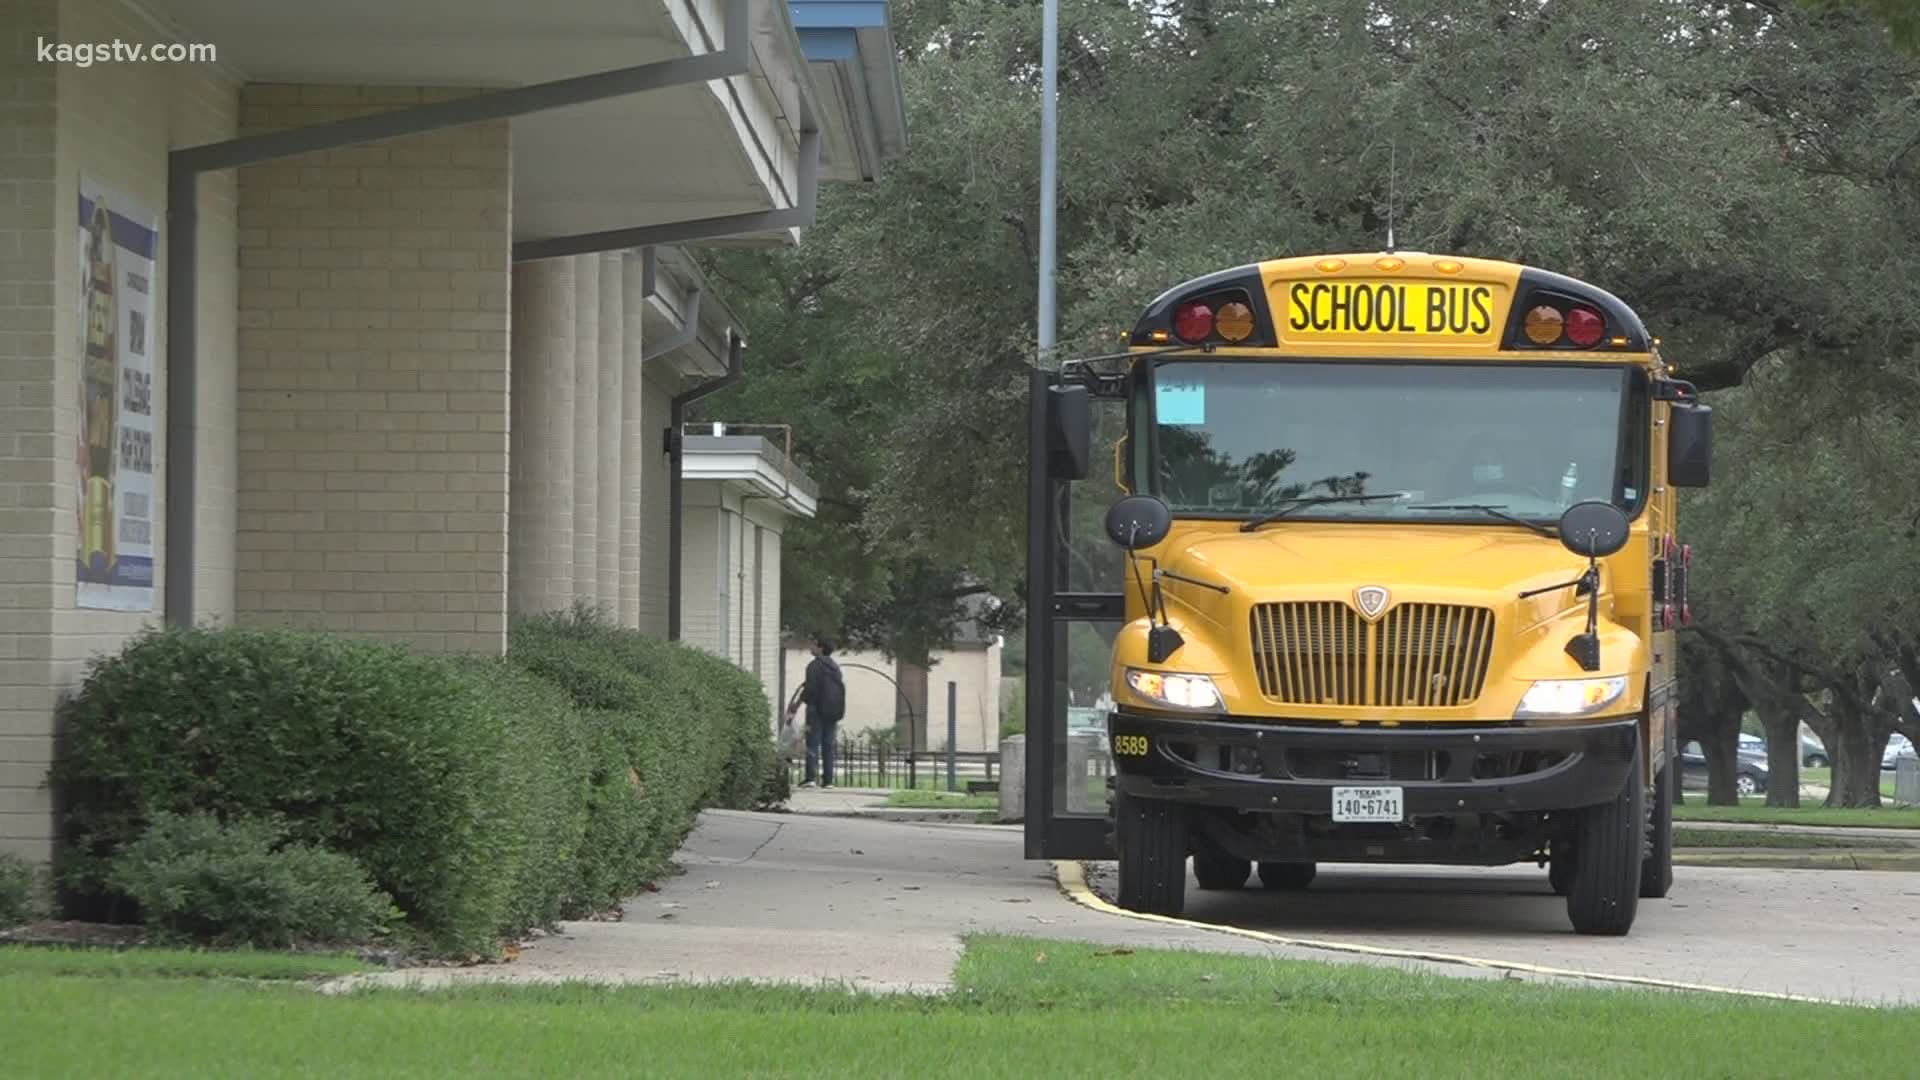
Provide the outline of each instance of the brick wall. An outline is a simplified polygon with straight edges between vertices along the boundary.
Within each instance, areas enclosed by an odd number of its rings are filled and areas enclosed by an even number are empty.
[[[0,848],[44,859],[50,852],[53,822],[49,793],[41,785],[51,756],[54,702],[80,682],[90,657],[114,650],[164,612],[165,593],[157,581],[153,611],[120,613],[76,608],[74,554],[77,545],[80,310],[77,209],[81,174],[161,218],[166,210],[166,154],[170,149],[231,137],[235,122],[235,89],[226,72],[202,64],[97,64],[86,68],[38,63],[33,54],[37,41],[157,40],[167,35],[125,5],[107,0],[15,0],[0,30],[0,322]],[[232,179],[215,176],[201,181],[199,278],[202,444],[202,513],[196,517],[200,601],[218,612],[230,596],[232,518],[217,511],[222,484],[232,484],[217,455],[231,440],[233,330],[233,242]],[[166,380],[164,341],[151,339],[155,366],[155,423],[164,432]],[[161,246],[153,306],[162,318],[169,284],[165,258],[170,230],[159,220]],[[155,447],[156,528],[165,528],[164,444]],[[163,569],[166,555],[162,534],[157,554]]]
[[[383,635],[430,649],[499,652],[504,648],[508,465],[509,132],[506,123],[490,123],[302,156],[241,170],[238,605],[243,622],[321,627]],[[242,94],[242,123],[247,134],[307,125],[469,93],[433,88],[249,85]]]

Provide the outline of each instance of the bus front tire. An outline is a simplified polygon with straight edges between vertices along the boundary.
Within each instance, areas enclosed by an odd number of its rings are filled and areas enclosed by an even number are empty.
[[[1119,791],[1115,797],[1115,835],[1118,858],[1118,904],[1124,909],[1140,913],[1178,916],[1183,912],[1187,869],[1185,817],[1181,805],[1161,800],[1140,799]]]
[[[1237,890],[1245,885],[1252,869],[1251,861],[1218,854],[1198,854],[1193,857],[1194,878],[1201,889],[1210,891]]]
[[[1619,936],[1628,933],[1634,921],[1640,894],[1647,821],[1646,806],[1647,794],[1641,750],[1637,745],[1625,784],[1614,800],[1577,811],[1573,854],[1573,878],[1566,896],[1567,913],[1575,931],[1582,934]]]

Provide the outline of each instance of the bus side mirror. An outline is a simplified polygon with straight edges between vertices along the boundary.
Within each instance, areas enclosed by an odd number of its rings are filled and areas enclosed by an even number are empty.
[[[1091,448],[1091,408],[1089,392],[1085,386],[1055,386],[1049,389],[1047,413],[1048,435],[1048,471],[1055,479],[1082,480],[1089,475]]]
[[[1704,403],[1675,403],[1670,410],[1667,471],[1669,483],[1675,487],[1702,488],[1709,486],[1712,445],[1712,408]]]
[[[1561,517],[1557,530],[1563,546],[1574,554],[1591,559],[1605,558],[1618,552],[1625,546],[1630,534],[1630,522],[1625,513],[1611,503],[1602,501],[1586,501],[1569,508]]]
[[[1130,552],[1155,546],[1165,539],[1172,529],[1172,516],[1170,507],[1159,498],[1149,495],[1133,495],[1121,499],[1114,503],[1106,515],[1105,526],[1108,537],[1117,545]]]

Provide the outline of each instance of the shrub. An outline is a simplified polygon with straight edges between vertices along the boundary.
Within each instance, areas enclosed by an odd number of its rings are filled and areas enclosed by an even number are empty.
[[[509,725],[509,751],[500,759],[506,816],[517,825],[509,830],[512,850],[501,853],[513,871],[508,904],[498,932],[507,937],[521,937],[529,928],[550,926],[559,919],[587,913],[578,893],[578,864],[586,839],[592,793],[591,720],[574,707],[563,690],[502,658],[461,657],[456,661]]]
[[[619,901],[661,870],[690,830],[698,811],[706,806],[752,807],[760,796],[775,758],[767,696],[754,677],[717,656],[610,624],[590,609],[577,607],[569,612],[517,618],[510,629],[509,659],[563,688],[582,712],[588,727],[591,764],[587,836],[578,866],[579,901],[593,908]]]
[[[0,928],[6,928],[31,921],[41,914],[41,873],[36,865],[19,856],[9,852],[0,852]]]
[[[765,779],[753,805],[755,810],[769,810],[785,804],[791,798],[791,781],[790,772],[787,762],[777,759],[769,764]]]
[[[351,636],[282,630],[152,630],[94,666],[79,693],[62,707],[68,743],[53,773],[70,806],[61,878],[69,891],[113,909],[126,894],[107,879],[105,865],[158,814],[208,811],[224,819],[265,816],[284,822],[290,839],[355,857],[430,941],[449,950],[482,948],[506,922],[519,872],[515,798],[507,764],[515,729],[465,663]]]
[[[148,929],[157,942],[283,948],[296,944],[360,944],[389,931],[401,916],[388,895],[374,887],[353,857],[304,844],[280,846],[285,828],[267,820],[244,818],[225,823],[204,812],[181,816],[163,812],[154,815],[149,829],[112,859],[109,880],[139,904]]]
[[[508,658],[431,656],[360,638],[315,632],[223,629],[150,631],[93,667],[79,693],[61,707],[66,744],[52,775],[68,808],[60,874],[72,911],[93,917],[129,917],[162,903],[158,918],[200,921],[191,932],[209,934],[208,899],[183,914],[149,855],[132,864],[124,858],[156,822],[199,813],[224,822],[271,821],[285,850],[332,852],[354,859],[428,945],[444,952],[475,952],[532,927],[593,913],[627,897],[665,865],[704,806],[753,807],[768,792],[775,756],[767,697],[754,677],[717,657],[611,625],[587,610],[515,620]],[[263,834],[238,829],[221,858],[245,864],[257,889],[281,888],[260,866]],[[170,841],[213,844],[212,834],[165,832]]]

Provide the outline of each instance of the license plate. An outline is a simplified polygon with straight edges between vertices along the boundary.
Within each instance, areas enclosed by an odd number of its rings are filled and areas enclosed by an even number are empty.
[[[1401,822],[1404,818],[1403,788],[1397,787],[1336,787],[1332,789],[1332,817],[1335,822]]]

